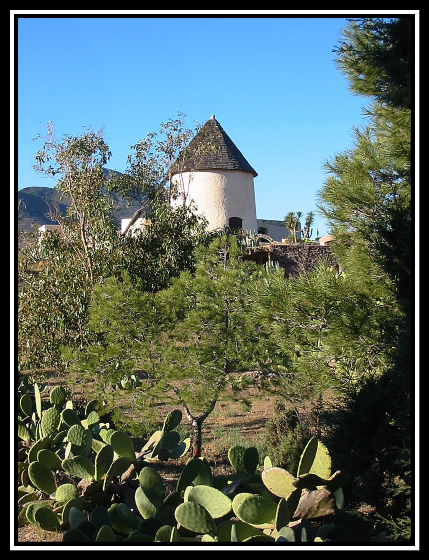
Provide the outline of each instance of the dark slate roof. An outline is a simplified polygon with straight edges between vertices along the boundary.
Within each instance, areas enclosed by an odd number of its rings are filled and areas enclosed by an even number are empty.
[[[257,173],[249,163],[216,119],[213,114],[190,142],[184,154],[184,159],[180,165],[174,163],[173,172],[182,171],[198,171],[219,169],[222,170],[238,170],[248,172],[256,177]],[[204,141],[213,148],[203,148],[203,153],[200,157],[195,157],[196,150],[200,147],[204,145]]]

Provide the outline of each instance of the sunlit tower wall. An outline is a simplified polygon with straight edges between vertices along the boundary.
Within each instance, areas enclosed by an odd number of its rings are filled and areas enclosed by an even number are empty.
[[[178,191],[178,197],[171,202],[175,206],[194,203],[197,208],[197,212],[204,215],[208,221],[208,230],[215,230],[226,226],[247,231],[257,232],[257,224],[254,185],[254,178],[258,175],[218,122],[213,115],[190,142],[184,160],[175,167],[171,182],[176,184]]]

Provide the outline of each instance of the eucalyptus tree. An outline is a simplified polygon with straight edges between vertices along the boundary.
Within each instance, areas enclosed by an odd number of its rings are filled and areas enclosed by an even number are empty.
[[[191,139],[197,134],[201,127],[198,123],[193,129],[187,128],[184,114],[179,112],[177,118],[162,123],[158,132],[150,132],[141,140],[131,147],[133,152],[128,158],[128,164],[127,173],[120,178],[116,185],[117,191],[128,196],[132,196],[144,186],[145,199],[141,206],[134,214],[124,230],[125,235],[138,219],[147,214],[151,207],[159,198],[170,204],[177,195],[179,191],[183,193],[186,189],[181,171],[191,155],[196,167],[204,155],[217,149],[216,145],[210,135],[205,135],[204,140],[193,148],[189,146]],[[191,173],[188,180],[192,180],[192,173]],[[185,205],[186,197],[182,197]],[[192,201],[186,201],[192,206]]]
[[[61,236],[70,245],[74,246],[74,258],[80,262],[85,270],[88,282],[91,287],[108,261],[115,245],[116,227],[112,218],[112,202],[105,193],[106,181],[103,170],[111,156],[109,149],[103,138],[102,130],[95,132],[90,129],[78,137],[66,135],[61,141],[56,137],[52,123],[48,123],[48,130],[43,146],[36,155],[35,170],[57,180],[55,188],[69,204],[65,216],[56,216],[61,229]]]
[[[100,277],[112,273],[118,245],[117,229],[111,216],[112,205],[105,191],[105,180],[103,169],[110,157],[110,152],[104,140],[102,130],[95,132],[90,129],[78,137],[67,135],[61,141],[56,137],[53,124],[49,123],[43,146],[36,154],[36,170],[57,180],[56,188],[68,204],[66,215],[51,216],[57,220],[60,229],[56,232],[50,232],[22,251],[18,263],[18,364],[20,369],[28,369],[33,371],[59,367],[61,361],[59,351],[61,344],[85,345],[86,336],[86,317],[93,287]]]
[[[18,274],[18,361],[20,369],[58,368],[61,364],[60,347],[70,345],[82,347],[87,343],[87,312],[96,284],[111,275],[119,277],[126,271],[141,290],[158,290],[166,286],[171,278],[179,275],[184,268],[193,267],[193,253],[196,246],[206,236],[203,220],[196,216],[195,209],[190,206],[174,210],[170,204],[165,180],[170,164],[192,133],[183,130],[183,118],[161,125],[161,136],[155,141],[157,134],[151,132],[146,139],[133,146],[135,153],[128,158],[129,167],[125,173],[112,173],[106,176],[106,169],[111,153],[103,138],[103,130],[95,132],[89,129],[80,136],[67,135],[60,140],[56,137],[53,124],[49,122],[47,133],[36,156],[36,170],[57,180],[56,188],[68,204],[66,214],[51,216],[59,225],[59,231],[45,236],[40,242],[26,248],[20,255]],[[113,216],[117,194],[125,200],[138,200],[142,205],[139,215],[145,213],[147,225],[142,234],[137,236],[121,235]]]

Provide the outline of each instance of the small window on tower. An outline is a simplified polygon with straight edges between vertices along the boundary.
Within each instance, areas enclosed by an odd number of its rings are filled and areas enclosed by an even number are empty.
[[[242,229],[242,218],[236,217],[232,217],[230,218],[229,219],[229,227],[232,229]]]

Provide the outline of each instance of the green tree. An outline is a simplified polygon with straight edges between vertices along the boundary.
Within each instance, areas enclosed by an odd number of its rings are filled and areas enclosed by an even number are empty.
[[[304,241],[310,239],[312,235],[312,231],[311,227],[313,223],[314,219],[314,214],[311,210],[307,215],[305,221],[305,223],[303,231],[303,237],[302,237]]]
[[[43,377],[45,369],[57,369],[61,366],[60,345],[73,345],[78,348],[85,344],[86,336],[86,316],[91,294],[88,281],[87,270],[83,262],[74,258],[75,253],[72,247],[62,243],[57,234],[49,234],[43,241],[43,259],[37,245],[26,247],[18,263],[17,318],[17,363],[19,370],[29,370],[33,377]]]
[[[103,170],[111,155],[107,145],[104,141],[102,131],[93,132],[91,129],[78,137],[66,135],[61,142],[55,135],[52,123],[48,123],[48,131],[43,147],[37,152],[35,169],[39,172],[57,179],[56,189],[69,204],[65,217],[58,216],[62,237],[69,245],[74,247],[74,258],[79,260],[86,270],[87,280],[91,287],[102,272],[116,247],[115,241],[117,229],[112,218],[112,200],[106,193],[106,181]]]
[[[115,185],[115,190],[124,196],[133,198],[143,190],[145,196],[141,208],[136,211],[124,231],[125,236],[128,231],[139,218],[146,215],[151,206],[160,198],[170,203],[179,193],[183,195],[183,205],[191,204],[186,195],[189,186],[185,184],[182,172],[185,162],[191,157],[196,167],[203,155],[216,150],[216,146],[210,135],[206,135],[203,141],[193,148],[189,145],[191,140],[199,131],[201,127],[198,125],[193,129],[186,128],[185,115],[179,112],[176,119],[170,119],[165,123],[161,124],[159,132],[151,132],[146,134],[145,138],[132,146],[133,152],[128,158],[128,166],[127,173],[119,177]],[[188,178],[192,181],[192,172]]]
[[[60,193],[69,203],[66,216],[56,216],[60,226],[60,233],[50,233],[21,252],[18,265],[18,364],[21,369],[39,370],[58,367],[60,363],[59,347],[63,344],[73,344],[80,348],[86,342],[86,316],[93,286],[100,276],[111,274],[118,245],[117,229],[111,217],[112,204],[104,190],[105,182],[103,168],[111,155],[103,139],[102,131],[94,132],[90,130],[78,137],[67,136],[60,142],[56,137],[50,122],[43,146],[37,153],[35,167],[39,172],[58,179],[56,187]]]
[[[174,310],[175,319],[158,346],[158,370],[163,378],[175,391],[191,424],[193,436],[193,454],[198,457],[201,452],[202,423],[212,411],[219,397],[227,385],[234,385],[234,373],[261,367],[268,356],[263,346],[264,333],[252,321],[249,314],[252,304],[248,290],[258,272],[253,263],[243,262],[239,259],[241,252],[236,236],[221,236],[213,241],[207,250],[200,251],[195,276],[185,272],[163,294],[158,294],[164,305]]]
[[[142,419],[150,409],[151,399],[160,395],[182,405],[191,425],[193,436],[193,452],[197,457],[201,452],[202,424],[211,412],[226,386],[237,386],[235,372],[256,368],[264,368],[269,361],[270,354],[263,329],[251,320],[249,311],[253,304],[249,294],[250,285],[263,271],[251,263],[241,261],[239,242],[235,236],[221,236],[214,239],[209,247],[200,247],[197,251],[197,261],[195,272],[185,271],[166,288],[153,294],[141,292],[126,278],[121,282],[113,278],[96,287],[89,322],[95,342],[84,350],[67,356],[80,377],[96,380],[95,390],[102,393],[111,410],[118,410],[118,396],[115,385],[124,374],[136,370],[145,372],[146,379],[144,387],[133,392],[133,410],[135,415],[140,405]]]
[[[411,79],[413,71],[413,27],[414,15],[397,18],[363,18],[351,19],[345,28],[339,45],[335,50],[337,56],[336,63],[338,67],[347,77],[351,91],[359,95],[375,98],[383,104],[395,108],[405,108],[410,109],[412,104],[412,83]]]
[[[329,176],[319,195],[320,208],[338,239],[335,250],[342,261],[348,261],[349,268],[360,261],[362,265],[354,266],[353,271],[364,282],[372,279],[372,289],[377,287],[380,277],[383,284],[391,282],[391,290],[396,290],[402,305],[406,305],[410,298],[411,279],[412,169],[412,115],[410,110],[412,61],[411,42],[411,17],[390,20],[366,19],[352,21],[345,31],[347,39],[336,51],[338,64],[347,74],[353,91],[362,93],[370,97],[371,103],[367,113],[370,124],[363,130],[357,129],[355,133],[355,146],[352,150],[336,155],[325,164]]]
[[[327,220],[336,239],[332,249],[342,271],[340,275],[324,264],[308,275],[292,280],[274,277],[259,286],[258,300],[266,321],[271,317],[272,334],[278,348],[278,357],[285,355],[285,393],[293,403],[316,401],[319,394],[328,394],[331,398],[312,421],[312,430],[319,430],[339,464],[348,465],[354,481],[347,489],[355,500],[376,506],[378,511],[393,516],[409,515],[411,459],[411,378],[413,370],[411,352],[412,312],[411,221],[412,217],[411,130],[410,92],[407,88],[411,73],[410,24],[409,19],[373,20],[365,18],[350,23],[345,32],[346,38],[337,50],[338,64],[347,71],[353,91],[368,95],[371,103],[367,110],[368,126],[363,130],[356,130],[354,148],[334,156],[326,165],[328,176],[319,194],[319,208]]]
[[[183,270],[193,270],[195,263],[195,248],[201,244],[205,245],[210,241],[210,235],[206,229],[206,221],[198,216],[192,206],[182,206],[174,208],[168,203],[167,199],[159,196],[153,200],[146,214],[145,226],[137,231],[131,236],[122,237],[121,244],[121,268],[129,274],[132,281],[142,290],[155,292],[167,287],[172,278],[178,277]]]
[[[335,156],[327,164],[328,177],[320,193],[320,207],[337,238],[333,250],[346,275],[353,282],[355,292],[371,301],[379,317],[377,346],[382,346],[387,357],[382,370],[373,370],[378,375],[366,376],[357,393],[347,394],[345,403],[326,419],[331,429],[332,446],[340,458],[353,465],[355,473],[370,473],[365,485],[360,481],[361,497],[369,503],[377,497],[387,505],[394,494],[394,506],[383,510],[395,516],[407,514],[410,496],[409,475],[411,460],[411,394],[413,366],[411,337],[412,327],[412,146],[411,80],[413,59],[412,52],[412,17],[385,20],[366,18],[352,21],[345,31],[345,39],[336,50],[338,64],[348,76],[351,90],[369,97],[371,104],[367,112],[369,123],[365,130],[357,130],[353,149]],[[363,333],[361,327],[355,335]]]

